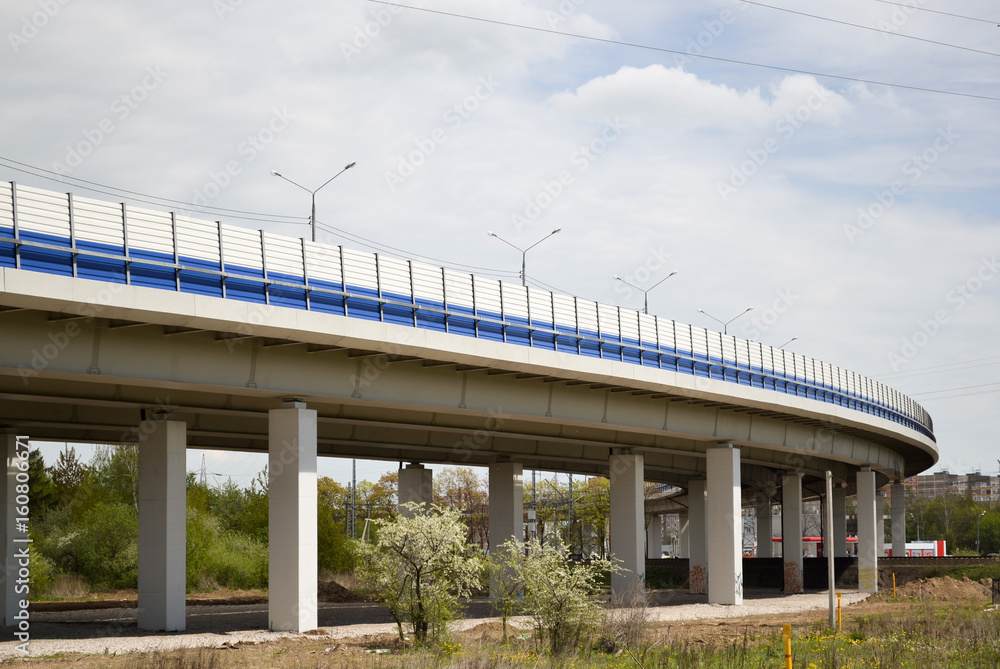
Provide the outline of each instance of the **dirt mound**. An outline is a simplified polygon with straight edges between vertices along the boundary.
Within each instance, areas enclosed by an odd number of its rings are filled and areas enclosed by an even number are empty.
[[[322,581],[318,583],[318,598],[319,602],[328,603],[352,603],[369,601],[364,597],[359,595],[344,587],[335,581],[330,581],[324,582]]]
[[[897,588],[897,597],[902,597],[951,602],[963,602],[978,601],[989,598],[991,594],[991,579],[986,579],[978,583],[967,578],[959,580],[949,577],[936,577],[912,581],[901,587]],[[892,593],[891,588],[883,591],[879,595],[891,598]]]

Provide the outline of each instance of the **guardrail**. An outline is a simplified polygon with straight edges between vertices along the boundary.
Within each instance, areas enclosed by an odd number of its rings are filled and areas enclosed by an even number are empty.
[[[0,266],[288,307],[397,324],[647,366],[779,392],[841,406],[896,422],[934,439],[931,417],[920,405],[900,392],[856,373],[774,347],[628,309],[498,281],[424,264],[169,213],[135,208],[0,181]]]

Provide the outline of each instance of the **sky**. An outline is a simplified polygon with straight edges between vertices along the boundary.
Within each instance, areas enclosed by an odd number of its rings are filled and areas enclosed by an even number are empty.
[[[169,3],[51,0],[7,0],[0,7],[0,180],[179,212],[294,236],[309,236],[310,191],[316,188],[318,240],[462,269],[517,282],[522,255],[488,231],[523,249],[562,229],[526,254],[528,280],[539,287],[639,309],[646,289],[652,314],[717,330],[725,320],[731,334],[787,348],[881,380],[920,401],[934,418],[942,470],[998,472],[1000,388],[1000,7],[985,0],[845,0],[833,4],[802,0],[681,2],[566,0],[415,0],[397,5],[361,0],[313,1],[185,0]],[[206,471],[247,484],[265,462],[255,455],[207,453]],[[319,473],[348,481],[350,461],[323,462]],[[358,477],[372,480],[395,464],[358,461]],[[189,468],[201,469],[202,451],[189,452]]]

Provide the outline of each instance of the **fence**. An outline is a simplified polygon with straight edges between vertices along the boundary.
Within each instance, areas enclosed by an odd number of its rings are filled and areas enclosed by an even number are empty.
[[[932,418],[917,402],[883,384],[824,362],[748,340],[628,309],[382,255],[362,252],[195,218],[0,182],[0,266],[314,311],[421,328],[663,369],[813,399],[887,419],[934,439]]]

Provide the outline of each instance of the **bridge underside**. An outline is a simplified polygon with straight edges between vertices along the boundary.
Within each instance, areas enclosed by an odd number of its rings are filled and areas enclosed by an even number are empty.
[[[294,525],[296,554],[280,556],[295,582],[272,583],[273,599],[298,612],[276,614],[271,623],[287,629],[308,629],[311,618],[299,615],[316,568],[309,560],[309,507],[315,508],[315,489],[301,483],[315,474],[315,456],[353,457],[415,463],[442,463],[490,466],[491,499],[519,500],[523,468],[609,476],[612,487],[612,549],[639,576],[644,568],[642,480],[672,483],[689,491],[656,512],[682,511],[691,515],[692,588],[706,586],[712,602],[738,604],[742,599],[738,507],[823,496],[827,470],[838,487],[833,502],[840,516],[844,494],[860,492],[859,515],[867,519],[865,548],[875,552],[875,489],[932,465],[937,453],[927,438],[877,418],[809,400],[641,367],[415,330],[407,327],[190,295],[179,299],[163,291],[119,286],[102,299],[93,282],[34,274],[31,280],[52,286],[10,288],[24,273],[8,272],[6,292],[0,292],[0,428],[36,439],[92,443],[137,443],[146,471],[171,471],[178,453],[189,447],[263,452],[271,455],[272,537]],[[154,546],[182,543],[183,516],[170,512],[180,476],[148,474],[150,501],[146,505],[170,516],[139,555],[163,556]],[[147,599],[164,612],[154,627],[177,626],[177,593],[161,580]],[[400,471],[400,499],[427,500],[429,490],[425,472],[413,467]],[[519,507],[495,509],[504,526],[521,535]],[[89,299],[54,297],[82,287],[91,291]],[[282,482],[280,469],[299,475]],[[179,565],[167,568],[175,584]]]

